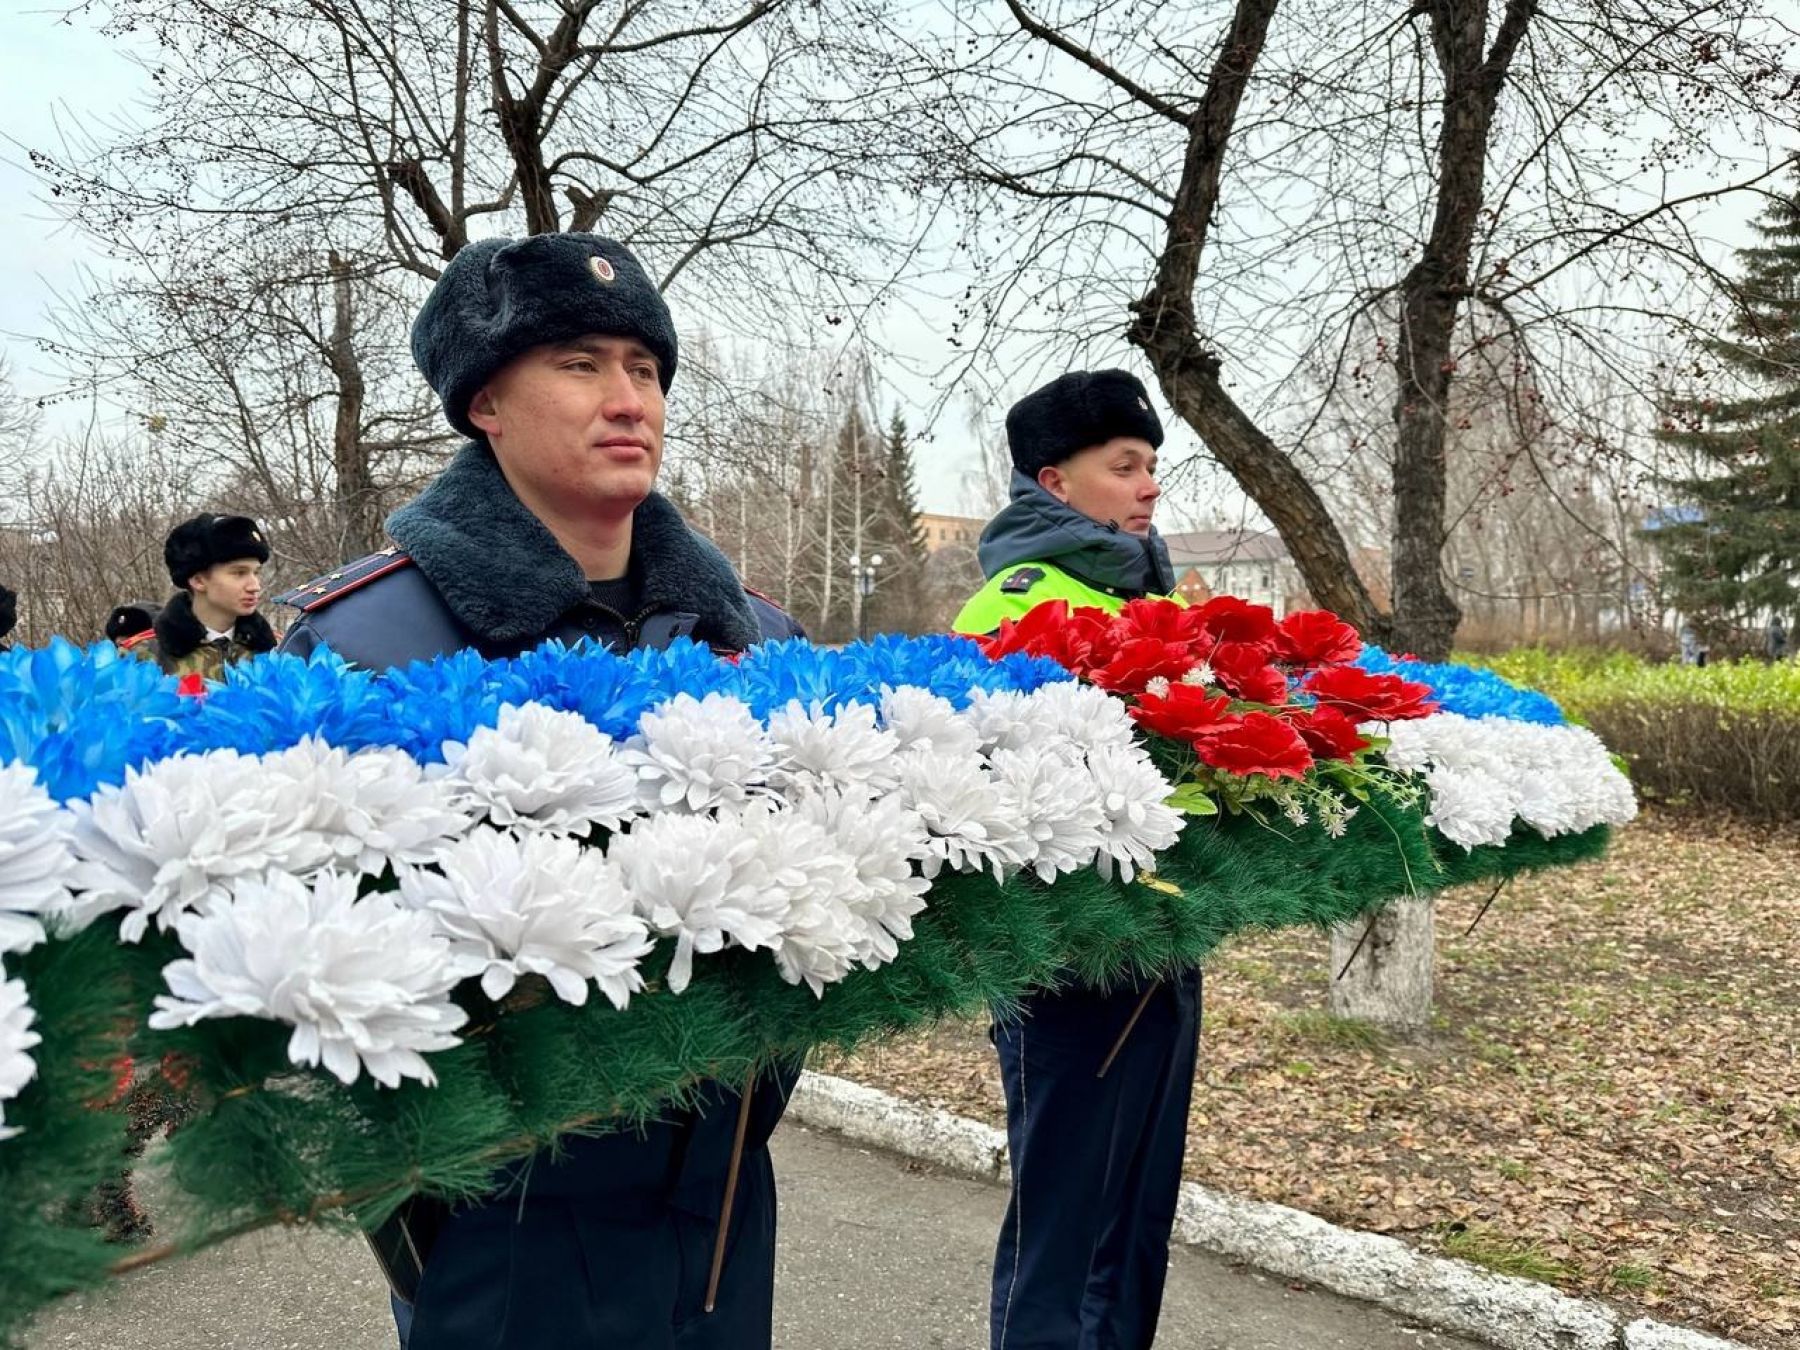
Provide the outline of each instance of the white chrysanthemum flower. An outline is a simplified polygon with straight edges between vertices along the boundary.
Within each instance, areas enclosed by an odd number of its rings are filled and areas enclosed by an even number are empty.
[[[779,936],[774,945],[775,960],[782,978],[792,984],[804,983],[817,995],[852,971],[866,940],[864,920],[845,903],[857,886],[856,868],[843,850],[821,825],[801,814],[759,802],[743,813],[742,824],[757,839],[763,871],[786,907]]]
[[[1390,743],[1384,755],[1391,767],[1424,777],[1431,791],[1429,819],[1448,837],[1470,848],[1485,843],[1503,843],[1516,817],[1546,837],[1583,831],[1599,824],[1624,824],[1636,816],[1636,803],[1628,781],[1613,763],[1599,739],[1587,728],[1530,724],[1494,716],[1477,719],[1442,713],[1384,727]],[[1503,811],[1510,826],[1503,833],[1498,826]]]
[[[1040,686],[1027,696],[1032,719],[1046,734],[1069,742],[1085,752],[1109,746],[1127,751],[1138,743],[1136,726],[1125,709],[1125,700],[1116,698],[1102,689],[1073,680],[1059,680]]]
[[[1186,820],[1183,813],[1165,804],[1174,789],[1148,756],[1137,748],[1102,747],[1087,756],[1088,768],[1100,797],[1103,815],[1097,865],[1102,875],[1111,876],[1115,866],[1121,879],[1129,882],[1137,871],[1154,871],[1156,854],[1173,846]]]
[[[897,956],[900,942],[913,937],[912,919],[926,907],[929,882],[919,873],[914,861],[929,851],[928,835],[920,817],[895,794],[873,799],[824,793],[801,799],[795,813],[817,824],[847,857],[856,877],[844,900],[863,921],[855,959],[866,969],[875,969]]]
[[[766,795],[778,754],[773,741],[742,700],[713,691],[700,700],[685,692],[641,717],[639,734],[630,739],[622,755],[635,772],[641,801],[651,810],[683,809],[696,813],[718,808],[739,808],[754,796]]]
[[[26,986],[19,979],[0,980],[0,1141],[21,1133],[17,1127],[7,1127],[4,1122],[5,1103],[18,1097],[36,1073],[36,1064],[30,1052],[42,1039],[33,1029],[35,1014],[28,1001]]]
[[[892,762],[900,747],[897,735],[877,726],[875,708],[855,702],[829,714],[816,702],[809,710],[795,700],[769,717],[768,731],[782,759],[770,782],[794,799],[807,792],[826,791],[872,795],[891,791],[898,779]]]
[[[302,871],[318,863],[318,841],[303,830],[305,814],[280,796],[285,780],[268,772],[260,759],[221,749],[202,755],[179,755],[127,772],[123,786],[103,785],[92,798],[71,804],[76,865],[69,880],[77,895],[69,912],[78,927],[113,909],[127,909],[120,931],[127,942],[141,939],[152,918],[165,930],[186,913],[204,909],[225,898],[232,881],[273,871]]]
[[[1100,848],[1105,815],[1094,778],[1081,758],[1072,758],[1054,745],[995,751],[991,758],[993,772],[1014,812],[1024,835],[1029,841],[1029,867],[1046,883],[1061,873],[1078,871],[1092,865]]]
[[[1018,749],[1042,738],[1045,730],[1034,720],[1035,704],[1030,696],[1012,690],[992,691],[977,689],[971,691],[969,707],[961,715],[975,730],[980,751],[989,756],[998,750]]]
[[[1477,846],[1504,844],[1511,834],[1516,797],[1507,784],[1481,772],[1434,767],[1424,774],[1429,792],[1427,822],[1447,838],[1469,850]]]
[[[490,999],[504,998],[521,975],[543,976],[562,1001],[581,1006],[592,981],[616,1008],[626,1008],[631,994],[643,988],[638,962],[654,948],[646,928],[605,857],[572,839],[539,832],[522,836],[483,827],[444,851],[437,860],[438,871],[410,868],[400,873],[400,897],[404,904],[430,913],[450,940],[452,950],[480,975],[481,988]]]
[[[977,871],[990,867],[997,879],[1004,880],[1006,870],[1029,864],[1034,851],[1031,840],[1023,833],[1016,809],[980,759],[967,755],[915,750],[899,757],[901,800],[919,815],[926,831],[926,850],[921,860],[926,877],[934,877],[945,864],[957,871]]]
[[[306,878],[324,865],[378,876],[389,865],[426,864],[451,842],[467,833],[473,822],[470,812],[403,750],[376,746],[351,753],[309,736],[290,749],[262,757],[266,770],[286,784],[277,793],[289,801],[303,834],[284,869]]]
[[[309,884],[283,872],[237,883],[229,899],[208,913],[183,915],[176,928],[191,957],[171,962],[163,972],[170,994],[158,995],[150,1026],[164,1031],[212,1017],[251,1016],[292,1024],[288,1053],[295,1064],[323,1067],[348,1084],[365,1069],[378,1083],[395,1088],[404,1077],[434,1085],[436,1077],[422,1055],[454,1046],[466,1014],[449,999],[450,990],[467,971],[429,915],[402,907],[388,894],[357,897],[357,876],[326,870]]]
[[[662,812],[636,822],[629,833],[610,841],[608,856],[633,903],[655,932],[678,940],[667,980],[671,991],[680,994],[691,981],[693,954],[718,952],[729,942],[749,949],[773,947],[781,932],[786,909],[784,898],[769,885],[759,843],[737,816],[705,817]]]
[[[614,830],[641,813],[637,775],[610,738],[578,714],[535,703],[502,706],[496,726],[478,728],[466,743],[446,744],[444,776],[455,799],[468,810],[502,828],[585,836],[597,827]]]
[[[976,729],[957,713],[949,701],[922,688],[907,685],[898,689],[884,686],[882,692],[881,723],[896,736],[901,750],[920,750],[946,754],[976,755],[980,747]]]
[[[44,919],[66,910],[72,900],[67,881],[75,860],[70,845],[70,820],[38,782],[35,768],[16,763],[0,767],[0,953],[26,951],[45,938]]]

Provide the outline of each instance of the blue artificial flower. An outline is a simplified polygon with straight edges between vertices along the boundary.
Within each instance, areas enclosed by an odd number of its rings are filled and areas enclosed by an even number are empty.
[[[866,665],[852,649],[838,650],[816,646],[802,638],[761,643],[744,653],[737,666],[738,690],[757,718],[764,719],[796,700],[805,708],[817,703],[830,712],[846,701],[866,701]]]
[[[710,647],[684,637],[663,648],[640,648],[632,650],[625,658],[661,691],[659,703],[685,692],[699,699],[712,692],[735,694],[739,692],[739,675],[734,662],[721,658]]]
[[[497,724],[500,706],[526,702],[525,683],[509,660],[490,661],[472,648],[387,670],[375,678],[385,704],[383,724],[378,735],[365,743],[390,745],[403,750],[422,763],[441,762],[445,741],[466,742],[475,729]]]
[[[628,659],[585,637],[571,648],[553,640],[513,660],[510,671],[520,684],[520,698],[578,714],[617,741],[635,733],[642,715],[668,696],[642,664]]]
[[[193,701],[179,697],[175,678],[165,675],[154,663],[120,655],[111,643],[101,641],[84,650],[60,637],[43,648],[15,648],[0,655],[0,761],[33,764],[45,789],[58,801],[90,795],[99,785],[122,783],[126,769],[170,754],[176,725],[193,711]]]
[[[333,653],[321,648],[309,657],[272,653],[227,666],[222,682],[210,688],[181,729],[180,748],[197,752],[228,748],[250,755],[286,749],[308,736],[317,736],[332,745],[353,749],[386,742],[390,729],[387,704],[371,672],[354,669]]]
[[[1561,725],[1567,720],[1556,703],[1548,695],[1514,685],[1491,670],[1452,663],[1431,663],[1396,658],[1376,646],[1365,646],[1356,663],[1373,673],[1392,673],[1430,686],[1441,711],[1473,718],[1494,716],[1543,725]]]

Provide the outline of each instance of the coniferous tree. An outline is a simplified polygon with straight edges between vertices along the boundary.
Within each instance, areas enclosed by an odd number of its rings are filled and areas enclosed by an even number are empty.
[[[1645,531],[1663,557],[1665,595],[1706,640],[1718,641],[1735,629],[1761,626],[1770,614],[1787,616],[1800,607],[1800,190],[1774,200],[1754,227],[1762,242],[1740,251],[1742,307],[1729,337],[1706,344],[1724,373],[1739,377],[1742,391],[1728,397],[1698,395],[1669,401],[1659,439],[1688,453],[1695,467],[1688,474],[1659,479],[1669,504]]]
[[[878,548],[884,560],[881,577],[867,615],[869,631],[921,632],[928,623],[927,599],[926,545],[919,517],[912,437],[902,414],[897,411],[891,417],[881,445],[880,509],[875,526]]]

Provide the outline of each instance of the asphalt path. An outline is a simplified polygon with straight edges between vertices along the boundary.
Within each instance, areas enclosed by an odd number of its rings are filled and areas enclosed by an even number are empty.
[[[774,1152],[781,1197],[775,1342],[777,1350],[986,1350],[985,1302],[993,1239],[1005,1201],[997,1186],[950,1176],[790,1124],[777,1131]],[[145,1268],[98,1293],[66,1301],[44,1316],[27,1341],[29,1350],[240,1350],[394,1350],[384,1285],[360,1240],[340,1234],[301,1231],[257,1233],[174,1263]],[[1478,1350],[1476,1343],[1412,1327],[1384,1311],[1184,1249],[1172,1259],[1158,1350]]]

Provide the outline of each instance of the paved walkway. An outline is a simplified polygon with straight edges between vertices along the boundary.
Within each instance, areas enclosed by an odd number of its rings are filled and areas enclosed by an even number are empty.
[[[779,1350],[985,1350],[986,1271],[1005,1196],[994,1186],[946,1176],[789,1124],[776,1134],[775,1153],[782,1200],[775,1343]],[[44,1318],[28,1342],[29,1350],[77,1346],[89,1350],[393,1350],[383,1285],[359,1239],[313,1232],[256,1234],[181,1262],[138,1272],[103,1294],[69,1301]],[[1173,1260],[1158,1350],[1478,1350],[1472,1342],[1418,1330],[1382,1311],[1183,1251]]]

